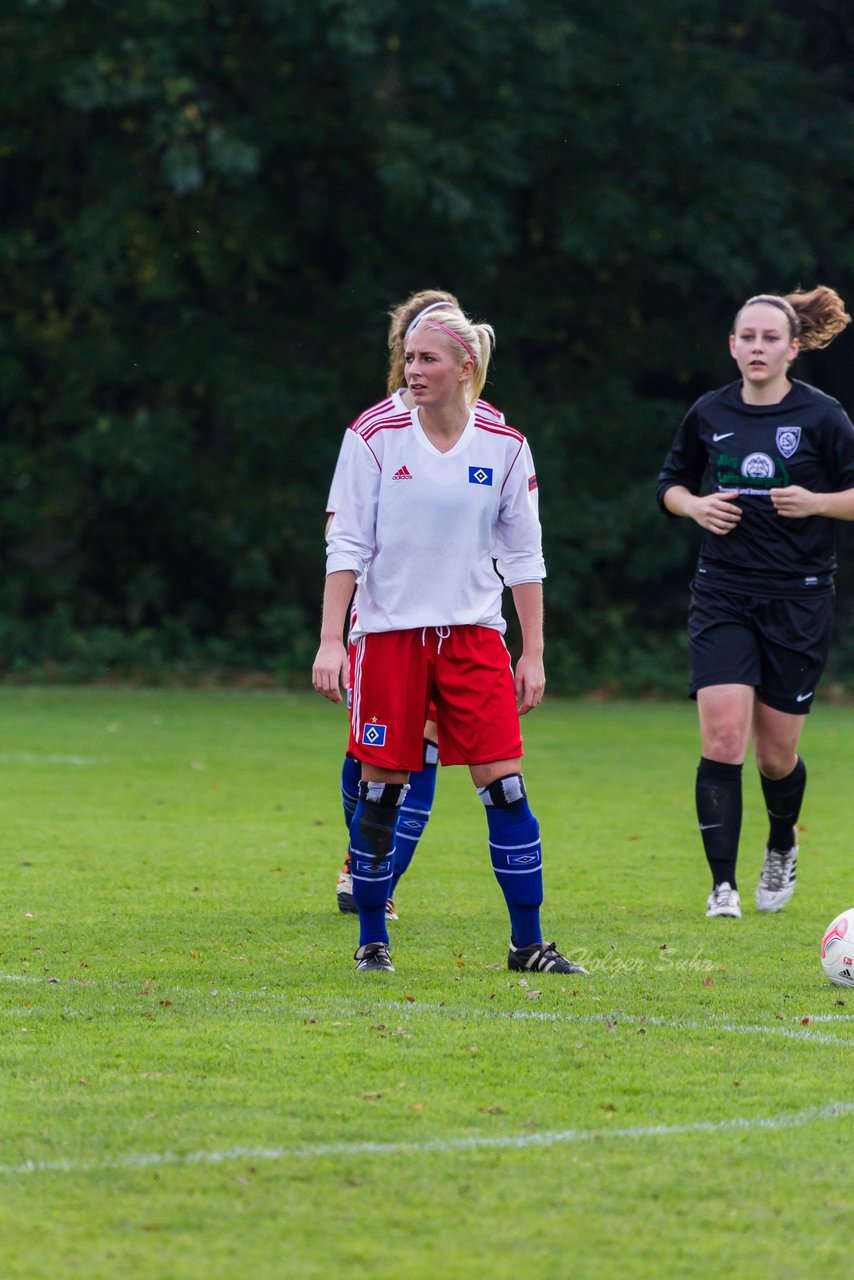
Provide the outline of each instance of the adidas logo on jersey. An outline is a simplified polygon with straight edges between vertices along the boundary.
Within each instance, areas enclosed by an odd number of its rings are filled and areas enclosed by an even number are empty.
[[[413,478],[406,465],[403,465],[392,477],[392,481],[405,480],[410,480]]]

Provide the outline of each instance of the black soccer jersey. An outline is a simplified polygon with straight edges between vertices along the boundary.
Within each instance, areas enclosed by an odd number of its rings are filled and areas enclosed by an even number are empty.
[[[773,405],[749,405],[742,400],[740,380],[700,398],[684,418],[658,479],[658,496],[661,506],[666,489],[679,484],[699,495],[705,475],[711,488],[723,492],[738,490],[742,516],[738,525],[726,536],[704,531],[697,573],[733,579],[747,589],[766,589],[773,594],[805,591],[829,585],[835,566],[833,520],[825,517],[788,518],[778,515],[769,497],[772,489],[796,484],[812,492],[836,492],[854,487],[854,427],[839,402],[797,379],[783,400]]]

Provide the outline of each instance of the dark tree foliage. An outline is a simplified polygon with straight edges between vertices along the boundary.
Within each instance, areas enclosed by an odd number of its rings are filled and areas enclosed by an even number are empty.
[[[762,0],[614,0],[426,0],[421,6],[366,0],[18,0],[0,15],[0,62],[7,108],[0,117],[0,310],[1,483],[3,490],[0,668],[14,672],[54,661],[64,673],[177,665],[258,667],[306,680],[323,581],[323,501],[343,428],[384,390],[386,308],[415,288],[453,288],[471,313],[496,325],[499,343],[489,394],[530,438],[537,462],[546,539],[549,666],[552,687],[681,688],[683,614],[695,537],[655,511],[653,479],[682,414],[696,394],[732,378],[725,334],[738,303],[751,292],[830,282],[854,303],[854,109],[849,72],[854,22],[843,0],[800,5]],[[798,370],[854,409],[850,337]],[[854,609],[853,589],[840,623],[842,658]]]

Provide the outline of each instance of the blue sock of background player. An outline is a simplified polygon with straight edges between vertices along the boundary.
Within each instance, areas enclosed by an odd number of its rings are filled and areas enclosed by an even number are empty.
[[[420,771],[410,774],[409,791],[402,806],[397,829],[394,873],[389,897],[393,898],[399,881],[408,868],[418,843],[422,836],[429,820],[435,795],[438,759],[438,747],[426,737],[423,744],[423,767]]]

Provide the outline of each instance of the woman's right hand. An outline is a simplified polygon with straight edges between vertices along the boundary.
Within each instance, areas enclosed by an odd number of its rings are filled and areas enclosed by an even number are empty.
[[[695,499],[689,514],[703,529],[720,536],[730,533],[739,523],[742,513],[735,500],[740,496],[737,490],[726,492],[715,492]]]

